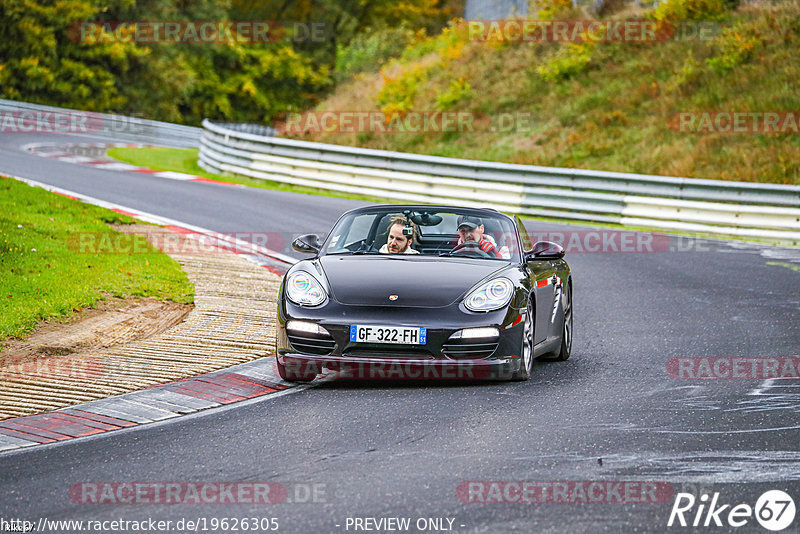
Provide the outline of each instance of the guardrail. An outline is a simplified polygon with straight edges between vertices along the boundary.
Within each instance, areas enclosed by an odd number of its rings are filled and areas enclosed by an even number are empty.
[[[300,141],[250,133],[235,125],[220,125],[204,120],[198,164],[210,172],[227,173],[329,190],[417,202],[457,204],[467,206],[491,207],[504,211],[526,215],[758,238],[796,244],[800,243],[800,186],[722,181],[521,165],[420,155]]]
[[[21,133],[61,133],[73,135],[111,137],[117,140],[141,143],[149,143],[181,147],[198,147],[203,130],[200,128],[120,115],[91,112],[0,99],[0,131],[7,133],[12,130]]]

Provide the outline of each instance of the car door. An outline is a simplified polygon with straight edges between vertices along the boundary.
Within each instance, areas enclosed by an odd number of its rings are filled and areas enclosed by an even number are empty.
[[[555,292],[559,281],[556,272],[556,261],[530,258],[524,265],[536,300],[536,308],[534,344],[542,343],[551,333],[552,319],[552,312],[555,300]],[[519,217],[515,215],[515,219],[524,251],[531,251],[534,246],[523,222]]]

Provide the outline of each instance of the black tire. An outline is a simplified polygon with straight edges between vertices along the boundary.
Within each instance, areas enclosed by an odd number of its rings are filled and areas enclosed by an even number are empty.
[[[572,294],[571,285],[568,281],[564,289],[564,293],[567,297],[564,307],[564,317],[562,325],[562,330],[561,343],[558,351],[553,353],[550,357],[546,358],[546,361],[565,361],[570,358],[574,332],[573,325]]]
[[[520,369],[512,375],[511,380],[516,381],[524,381],[529,380],[533,372],[533,346],[535,318],[533,301],[529,299],[523,328],[522,357],[520,363]]]
[[[279,375],[283,380],[295,382],[312,382],[316,377],[318,373],[302,372],[293,369],[289,369],[276,358],[277,369]]]

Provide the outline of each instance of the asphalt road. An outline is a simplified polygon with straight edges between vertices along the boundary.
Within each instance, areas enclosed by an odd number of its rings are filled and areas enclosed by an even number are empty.
[[[691,526],[702,495],[719,493],[718,504],[754,504],[766,490],[785,490],[800,507],[800,380],[716,379],[671,379],[666,366],[673,357],[800,357],[800,251],[776,247],[672,237],[668,249],[650,253],[569,253],[575,284],[575,344],[568,362],[537,364],[532,380],[522,383],[478,384],[372,384],[332,381],[286,395],[266,397],[169,421],[0,455],[0,520],[165,520],[177,521],[204,519],[208,532],[220,518],[277,518],[279,532],[363,532],[378,525],[364,519],[410,518],[409,532],[665,532],[678,492],[691,493],[699,502],[684,515]],[[0,170],[221,232],[280,232],[295,235],[309,231],[325,231],[344,210],[361,203],[345,200],[156,178],[146,175],[92,169],[29,155],[18,148],[44,136],[7,135],[0,137]],[[132,482],[281,482],[288,490],[288,498],[277,504],[87,504],[68,492],[75,483]],[[472,481],[476,496],[489,497],[492,486],[477,481],[585,482],[569,485],[569,503],[469,502],[457,489]],[[582,502],[575,489],[599,481],[658,482],[670,492],[656,503]],[[726,523],[729,508],[719,515],[724,527],[703,526],[704,512],[697,528],[673,526],[671,532],[766,532],[753,516],[737,530]],[[563,232],[585,228],[530,221],[529,230]],[[800,532],[798,518],[784,532]],[[87,140],[57,136],[58,141],[79,142]],[[317,497],[305,498],[313,486]]]

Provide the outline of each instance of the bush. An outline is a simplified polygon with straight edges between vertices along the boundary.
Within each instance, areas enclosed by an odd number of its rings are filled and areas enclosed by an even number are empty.
[[[706,63],[711,70],[719,74],[729,71],[751,59],[757,47],[761,45],[761,41],[756,35],[752,34],[752,30],[740,24],[732,28],[725,28],[722,33],[714,42],[714,47],[719,53],[713,57],[706,59]]]
[[[358,35],[346,46],[339,46],[337,50],[336,67],[336,81],[342,81],[357,73],[374,70],[385,64],[391,59],[400,56],[407,46],[416,40],[419,36],[413,31],[404,27],[397,28],[385,28],[377,30],[368,30]]]
[[[536,68],[537,73],[546,81],[553,82],[566,78],[583,71],[591,61],[591,51],[590,47],[583,44],[568,43],[565,48],[545,64],[541,65]]]
[[[415,63],[409,68],[403,70],[400,75],[395,78],[390,78],[383,72],[384,85],[378,95],[378,103],[381,107],[381,109],[387,116],[398,112],[402,114],[412,109],[414,99],[417,93],[420,83],[426,80],[426,71],[419,63]]]
[[[572,4],[572,0],[532,0],[530,12],[535,12],[540,20],[551,20],[575,18],[576,14]]]
[[[448,28],[444,29],[440,35],[433,37],[424,37],[420,32],[415,36],[415,40],[404,51],[400,58],[395,60],[381,71],[384,84],[378,95],[378,103],[384,113],[388,116],[398,113],[403,114],[411,109],[420,85],[428,81],[430,73],[438,69],[445,68],[448,64],[462,55],[464,46],[468,41],[468,29],[463,20],[453,20]],[[449,105],[466,96],[471,89],[465,81],[456,86],[451,86],[445,93],[441,105]],[[400,69],[400,74],[393,78],[386,74],[390,70]],[[436,58],[426,57],[432,54],[438,54]]]
[[[579,42],[573,43],[567,43],[561,46],[555,54],[543,65],[538,66],[536,69],[537,73],[547,81],[552,82],[562,79],[567,78],[585,70],[591,62],[593,51],[598,42],[602,41],[602,35],[589,36],[588,31],[581,34]]]
[[[449,26],[443,29],[440,35],[431,37],[427,37],[422,33],[418,33],[415,40],[404,50],[399,61],[404,63],[419,59],[433,52],[439,52],[443,58],[452,52],[452,50],[460,50],[464,43],[469,42],[468,30],[467,26],[462,19],[455,19],[450,21]]]
[[[471,97],[472,93],[471,85],[464,77],[451,81],[448,89],[441,93],[437,96],[436,105],[439,110],[448,110],[454,108],[458,103],[467,98]]]
[[[725,16],[732,8],[733,4],[728,0],[667,0],[659,3],[658,7],[652,12],[648,14],[649,19],[661,22],[673,22],[693,20],[719,20]]]

